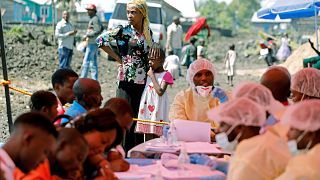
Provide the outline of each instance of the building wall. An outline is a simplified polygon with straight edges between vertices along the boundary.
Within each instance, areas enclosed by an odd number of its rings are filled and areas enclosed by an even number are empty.
[[[1,9],[5,9],[5,13],[3,17],[1,18],[3,18],[3,22],[10,22],[14,21],[14,1],[12,0],[0,0],[0,7]]]

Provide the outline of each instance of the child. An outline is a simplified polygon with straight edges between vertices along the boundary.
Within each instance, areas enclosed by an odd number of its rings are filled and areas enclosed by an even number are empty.
[[[147,82],[143,94],[141,98],[139,110],[138,119],[150,120],[160,122],[168,122],[169,120],[168,113],[169,115],[169,105],[168,96],[166,92],[167,85],[173,85],[173,77],[169,72],[165,71],[163,67],[165,56],[164,52],[160,50],[160,57],[149,57],[149,62],[150,68],[147,74],[148,74]],[[136,128],[136,132],[156,135],[157,136],[162,136],[162,125],[154,123],[150,123],[138,122]]]
[[[197,59],[204,58],[206,58],[206,52],[205,43],[204,39],[199,39],[199,45],[197,47]]]
[[[170,72],[174,79],[174,80],[178,79],[179,75],[181,75],[181,71],[179,58],[178,56],[173,54],[173,51],[169,51],[169,57],[168,55],[165,59],[164,66],[163,64],[164,69]]]
[[[51,121],[51,122],[55,119],[58,114],[58,109],[57,111],[58,105],[58,100],[56,96],[52,93],[48,91],[40,90],[32,94],[31,98],[30,99],[30,107],[31,111],[38,112],[40,112],[46,115]]]
[[[197,40],[195,37],[191,37],[189,41],[189,44],[184,47],[182,51],[183,51],[183,55],[184,53],[182,60],[181,65],[183,65],[187,66],[187,70],[188,69],[191,63],[196,60],[197,56],[196,48],[195,44]]]

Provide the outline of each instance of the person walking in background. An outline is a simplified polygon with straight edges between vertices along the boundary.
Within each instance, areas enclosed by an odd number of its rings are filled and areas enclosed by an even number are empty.
[[[174,15],[172,24],[169,25],[167,29],[167,38],[166,51],[168,52],[172,51],[174,55],[178,56],[180,61],[182,48],[183,42],[183,30],[181,25],[180,24],[180,18]],[[179,76],[182,76],[181,69],[179,65]]]
[[[69,12],[65,11],[63,11],[61,21],[57,22],[56,28],[55,35],[58,39],[59,48],[58,46],[59,62],[59,68],[67,68],[71,69],[71,66],[70,66],[72,58],[73,52],[73,48],[75,40],[75,36],[77,32],[72,24],[70,23],[69,18]]]
[[[183,52],[184,56],[183,55],[182,63],[180,64],[187,66],[188,69],[190,65],[190,64],[196,60],[197,56],[196,48],[195,44],[197,40],[195,37],[191,37],[188,45],[187,45],[183,48]]]
[[[291,49],[289,45],[290,39],[288,38],[288,34],[285,34],[285,36],[281,38],[281,45],[276,55],[277,59],[281,61],[285,61],[291,54]]]
[[[179,58],[181,57],[181,53],[183,37],[183,32],[181,24],[180,26],[180,21],[179,17],[175,16],[174,15],[172,24],[169,25],[167,29],[167,41],[166,48],[167,52],[172,51],[173,51],[173,54],[178,56]]]
[[[230,46],[225,58],[225,63],[226,71],[228,79],[228,84],[231,86],[233,86],[233,77],[235,74],[235,64],[236,58],[235,45],[233,44]]]
[[[81,78],[86,78],[88,74],[89,68],[91,69],[91,78],[95,80],[98,80],[98,65],[97,58],[98,46],[96,43],[96,39],[101,32],[103,31],[103,27],[100,20],[96,14],[97,12],[96,6],[93,4],[89,4],[86,9],[90,18],[90,20],[88,25],[87,32],[84,38],[88,40],[88,43],[83,61],[82,67]]]
[[[278,61],[277,60],[275,56],[277,55],[275,54],[276,48],[276,44],[274,43],[274,39],[273,39],[269,37],[267,39],[267,43],[268,53],[266,55],[265,60],[268,66],[272,66],[274,62]]]
[[[204,39],[199,39],[199,45],[197,47],[197,59],[202,58],[206,58],[206,54],[205,41]]]

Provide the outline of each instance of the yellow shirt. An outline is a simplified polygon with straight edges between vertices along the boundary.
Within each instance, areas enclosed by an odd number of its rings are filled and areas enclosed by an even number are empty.
[[[231,158],[227,180],[233,180],[237,179],[242,180],[269,180],[274,179],[284,172],[286,166],[291,156],[290,152],[287,145],[286,141],[274,132],[268,131],[265,134],[256,136],[240,142],[240,144],[238,145],[234,154]]]
[[[307,180],[319,180],[320,178],[320,155],[319,157],[320,149],[320,144],[318,144],[315,146],[309,151],[305,154],[303,154],[293,157],[289,162],[283,174],[276,179],[279,180],[289,180],[287,179],[294,180],[302,180],[300,179]]]
[[[202,97],[197,94],[190,88],[187,89],[178,93],[175,98],[171,106],[169,114],[169,119],[172,120],[176,119],[189,120],[205,122],[210,122],[212,123],[212,127],[217,127],[216,123],[210,121],[207,116],[207,112],[208,110],[218,106],[219,104],[219,100],[210,96],[206,98]]]

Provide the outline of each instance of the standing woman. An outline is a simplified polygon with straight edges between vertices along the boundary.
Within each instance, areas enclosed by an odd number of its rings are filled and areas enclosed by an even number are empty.
[[[134,117],[137,117],[141,97],[145,86],[148,68],[148,54],[151,47],[156,48],[150,52],[153,56],[151,57],[156,57],[160,56],[159,45],[154,43],[152,39],[152,33],[149,27],[148,10],[145,0],[132,0],[127,3],[127,16],[129,24],[125,26],[120,25],[117,27],[99,36],[97,40],[98,47],[102,49],[119,63],[118,78],[118,87],[115,95],[118,97],[127,99],[133,109]],[[134,134],[135,123],[126,137],[125,147],[127,151],[137,144],[143,142],[143,137],[136,137]],[[119,51],[119,55],[114,52],[110,47],[110,43],[112,40],[116,40],[117,47]],[[127,143],[130,143],[129,147]],[[134,139],[127,139],[132,138]]]
[[[230,46],[225,58],[225,63],[226,71],[228,79],[228,84],[231,86],[233,86],[233,78],[235,74],[235,64],[236,58],[235,45],[233,44]]]

